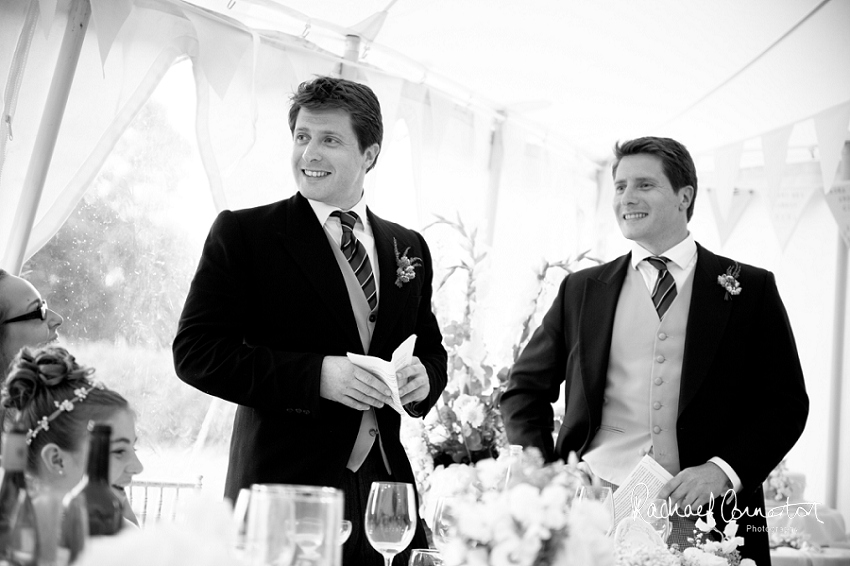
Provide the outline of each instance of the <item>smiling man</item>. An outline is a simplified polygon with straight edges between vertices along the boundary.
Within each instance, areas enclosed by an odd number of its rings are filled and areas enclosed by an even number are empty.
[[[389,360],[394,350],[413,333],[417,336],[412,363],[397,374],[401,404],[410,415],[421,417],[435,404],[446,384],[446,354],[436,319],[431,309],[433,271],[429,249],[421,234],[377,217],[365,203],[364,178],[376,163],[381,148],[383,128],[379,102],[369,87],[341,79],[322,77],[301,84],[292,99],[288,122],[293,136],[292,169],[299,191],[291,198],[253,209],[222,212],[213,224],[183,310],[173,348],[178,377],[205,392],[238,404],[233,429],[225,495],[235,501],[240,490],[256,483],[304,484],[337,487],[345,492],[345,517],[353,523],[352,534],[343,548],[345,565],[383,565],[383,560],[366,539],[363,522],[369,489],[373,481],[414,482],[413,472],[399,439],[400,414],[390,407],[390,389],[376,377],[352,365],[346,353],[367,354]],[[417,258],[415,274],[405,281],[397,273],[403,260],[395,250],[407,250],[407,259]],[[428,547],[421,520],[409,548]],[[396,564],[407,564],[407,550],[396,557]]]
[[[762,482],[800,437],[808,414],[808,399],[793,334],[772,273],[716,255],[697,244],[688,229],[698,189],[694,163],[685,147],[673,139],[645,137],[615,146],[613,210],[623,235],[631,241],[631,252],[611,262],[568,275],[544,320],[513,367],[501,404],[510,443],[539,447],[547,459],[565,459],[574,450],[596,478],[615,489],[647,453],[673,476],[658,495],[685,509],[696,509],[714,499],[714,511],[721,531],[733,509],[722,505],[723,497],[737,492],[729,501],[750,515],[739,520],[739,533],[745,540],[741,555],[769,565]],[[672,516],[673,533],[667,542],[686,548],[697,516]],[[565,417],[555,443],[553,439],[553,408],[565,380]]]

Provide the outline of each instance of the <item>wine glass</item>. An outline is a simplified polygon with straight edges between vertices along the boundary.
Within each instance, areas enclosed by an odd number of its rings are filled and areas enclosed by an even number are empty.
[[[614,510],[613,493],[612,489],[608,487],[582,486],[579,492],[579,499],[583,501],[595,501],[602,504],[608,517],[608,533],[614,528],[615,515]]]
[[[337,541],[339,545],[343,545],[347,541],[351,534],[352,530],[352,525],[351,521],[347,520],[341,520],[340,531],[338,541]]]
[[[451,497],[440,497],[437,501],[433,518],[432,533],[434,544],[439,550],[444,548],[455,531],[456,525],[456,515],[453,506],[453,501]]]
[[[391,566],[394,556],[405,549],[413,539],[416,525],[415,499],[413,485],[408,483],[386,482],[373,482],[370,489],[365,517],[365,533],[370,543],[384,558],[386,566]]]
[[[415,549],[412,550],[408,566],[443,566],[443,561],[438,551],[433,549]]]
[[[669,517],[669,505],[667,500],[657,498],[650,501],[644,507],[641,516],[658,534],[664,544],[671,532],[671,525]]]

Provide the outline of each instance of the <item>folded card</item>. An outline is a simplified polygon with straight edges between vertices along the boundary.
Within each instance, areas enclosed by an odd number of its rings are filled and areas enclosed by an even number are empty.
[[[380,379],[390,388],[392,399],[391,405],[400,415],[405,415],[400,399],[398,381],[396,377],[396,373],[411,363],[417,335],[413,334],[399,345],[393,353],[391,361],[387,361],[377,357],[351,353],[347,354],[348,359],[356,366],[367,371]]]

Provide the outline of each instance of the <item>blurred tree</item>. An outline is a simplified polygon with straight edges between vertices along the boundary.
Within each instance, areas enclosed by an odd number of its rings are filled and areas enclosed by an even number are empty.
[[[145,105],[119,141],[97,177],[65,224],[49,242],[24,265],[24,275],[41,291],[52,307],[64,316],[63,334],[72,340],[124,342],[132,345],[166,347],[171,343],[183,301],[197,261],[196,253],[185,245],[186,235],[172,214],[166,214],[191,153],[189,143],[168,123],[165,108],[152,101]]]

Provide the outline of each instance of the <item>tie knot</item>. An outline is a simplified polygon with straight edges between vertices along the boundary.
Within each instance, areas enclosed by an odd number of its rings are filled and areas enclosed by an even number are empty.
[[[666,264],[670,261],[668,258],[661,256],[651,256],[644,259],[659,271],[663,271],[667,270]]]
[[[339,218],[341,223],[343,227],[353,231],[355,224],[358,219],[358,215],[352,211],[334,211],[331,215]]]

